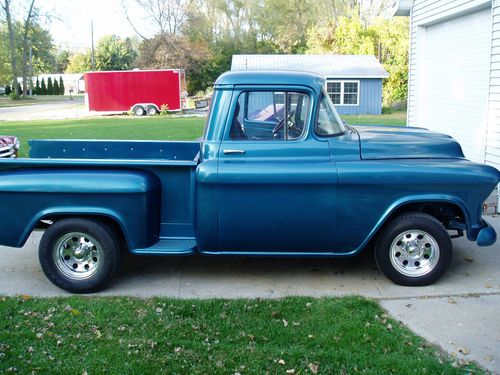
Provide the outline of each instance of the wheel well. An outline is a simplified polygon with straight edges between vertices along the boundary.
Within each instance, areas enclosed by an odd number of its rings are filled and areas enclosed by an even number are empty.
[[[447,202],[415,202],[413,203],[409,203],[399,207],[394,211],[390,215],[387,219],[387,222],[402,214],[413,212],[419,212],[428,214],[434,217],[442,223],[445,228],[450,229],[457,229],[457,223],[461,226],[466,224],[466,218],[464,213],[458,205]]]
[[[86,219],[100,222],[105,224],[111,228],[117,235],[123,249],[128,249],[126,238],[122,229],[118,222],[114,219],[110,217],[106,216],[96,215],[61,215],[56,214],[44,217],[38,222],[35,228],[38,229],[45,229],[54,223],[66,219],[75,218]]]

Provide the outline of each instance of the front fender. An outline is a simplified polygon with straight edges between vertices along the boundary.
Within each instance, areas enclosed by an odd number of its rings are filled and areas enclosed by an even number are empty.
[[[156,176],[148,172],[135,170],[81,169],[19,169],[5,170],[0,173],[0,200],[3,212],[0,218],[0,245],[19,247],[23,246],[29,235],[40,220],[60,216],[103,216],[111,218],[121,227],[130,248],[141,248],[150,246],[157,240],[159,231],[161,199],[160,183]]]

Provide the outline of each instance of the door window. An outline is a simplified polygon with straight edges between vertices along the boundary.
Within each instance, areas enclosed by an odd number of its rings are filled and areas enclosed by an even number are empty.
[[[295,92],[271,91],[248,91],[240,94],[233,117],[229,136],[231,140],[270,141],[283,141],[299,139],[304,134],[306,125],[309,105],[309,96],[303,93]]]

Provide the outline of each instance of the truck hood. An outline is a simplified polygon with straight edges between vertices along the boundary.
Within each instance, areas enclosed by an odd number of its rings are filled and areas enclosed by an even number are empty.
[[[430,131],[424,128],[387,126],[358,125],[353,127],[357,132],[360,140],[360,151],[362,159],[396,159],[419,158],[464,158],[461,146],[451,137],[447,135]]]

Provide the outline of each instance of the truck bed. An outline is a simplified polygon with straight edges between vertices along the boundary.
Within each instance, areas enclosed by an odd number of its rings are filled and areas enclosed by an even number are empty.
[[[9,175],[13,170],[40,171],[75,171],[81,173],[104,171],[144,171],[151,175],[155,175],[161,186],[161,202],[159,222],[158,244],[151,249],[146,248],[136,249],[138,253],[159,253],[161,248],[168,247],[167,251],[176,253],[183,249],[187,252],[192,252],[194,240],[194,178],[199,156],[200,143],[196,141],[189,142],[100,140],[30,140],[30,158],[0,159],[0,177]]]

